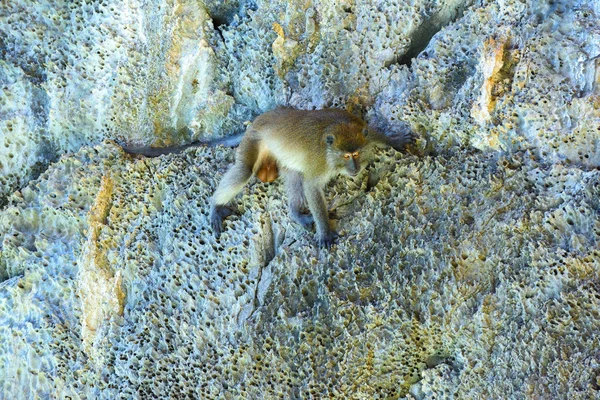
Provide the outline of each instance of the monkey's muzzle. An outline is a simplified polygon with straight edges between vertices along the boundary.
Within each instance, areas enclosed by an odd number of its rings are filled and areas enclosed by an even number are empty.
[[[360,168],[356,169],[346,169],[346,174],[351,177],[355,177],[359,174],[360,170]]]
[[[348,158],[345,164],[346,173],[350,176],[353,177],[357,176],[361,169],[361,165],[358,156],[353,156]]]

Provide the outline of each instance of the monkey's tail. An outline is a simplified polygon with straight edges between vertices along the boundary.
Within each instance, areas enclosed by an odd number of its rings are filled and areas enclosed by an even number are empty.
[[[121,146],[126,153],[138,155],[142,155],[148,157],[155,157],[168,154],[175,154],[183,152],[189,148],[202,146],[213,147],[211,146],[223,145],[227,147],[234,147],[240,144],[243,137],[243,133],[237,135],[205,141],[201,140],[195,141],[184,145],[176,146],[164,147],[138,146],[133,146],[123,145]]]

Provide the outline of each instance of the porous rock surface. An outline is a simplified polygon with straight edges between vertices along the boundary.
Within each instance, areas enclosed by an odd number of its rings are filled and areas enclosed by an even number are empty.
[[[600,8],[594,0],[569,2],[452,0],[436,2],[299,0],[203,2],[151,1],[39,2],[0,3],[0,174],[3,203],[0,219],[0,398],[332,398],[379,399],[595,398],[600,395],[600,170],[600,88]],[[342,237],[330,251],[316,247],[313,235],[288,218],[283,184],[252,182],[234,202],[236,213],[225,222],[223,235],[216,240],[208,226],[208,200],[235,151],[219,146],[151,159],[129,157],[116,143],[169,145],[242,131],[244,121],[279,104],[301,108],[346,107],[388,133],[410,128],[419,134],[417,145],[404,155],[391,150],[374,150],[368,167],[356,178],[339,177],[325,189],[332,219]]]

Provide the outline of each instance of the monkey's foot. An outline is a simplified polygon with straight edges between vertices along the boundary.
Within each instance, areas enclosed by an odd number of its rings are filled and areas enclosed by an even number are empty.
[[[216,237],[219,237],[222,231],[222,223],[223,219],[232,214],[233,210],[227,206],[221,205],[216,205],[211,208],[210,221],[211,227]]]
[[[407,144],[415,145],[417,136],[411,131],[409,129],[408,131],[401,133],[396,134],[389,136],[389,142],[390,146],[394,148],[395,150],[400,151],[404,149]]]
[[[306,214],[299,212],[291,212],[291,218],[296,222],[301,225],[305,228],[310,229],[314,222],[314,218],[310,214]]]
[[[331,248],[331,247],[339,236],[335,231],[330,231],[323,235],[319,235],[318,242],[318,243],[320,247]]]

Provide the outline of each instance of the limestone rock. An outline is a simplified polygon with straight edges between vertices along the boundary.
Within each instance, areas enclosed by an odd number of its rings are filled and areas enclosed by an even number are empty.
[[[0,3],[0,312],[0,398],[324,398],[383,399],[544,398],[585,399],[599,397],[600,221],[599,6],[593,1],[557,2],[297,0],[48,2],[13,1]],[[280,105],[302,108],[341,107],[359,114],[386,133],[412,128],[420,138],[406,155],[390,150],[374,150],[367,168],[356,178],[338,177],[325,189],[332,220],[342,236],[331,250],[317,248],[313,233],[290,221],[282,182],[267,184],[253,180],[233,203],[236,212],[226,220],[219,240],[210,233],[208,201],[226,168],[233,162],[234,150],[220,146],[191,148],[181,154],[149,159],[125,155],[118,143],[168,145],[242,132],[245,120]]]

